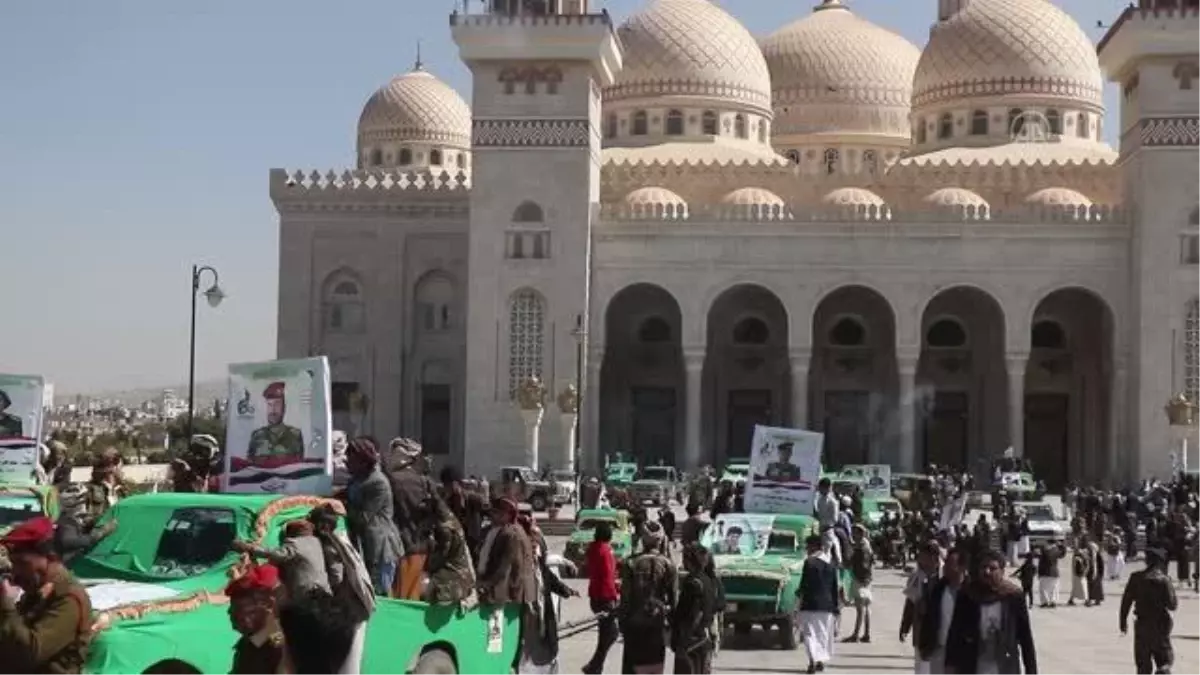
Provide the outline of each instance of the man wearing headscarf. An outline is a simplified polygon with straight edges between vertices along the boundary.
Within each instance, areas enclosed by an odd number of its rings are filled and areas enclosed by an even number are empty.
[[[1134,657],[1137,673],[1170,673],[1174,660],[1174,653],[1170,638],[1173,627],[1172,612],[1177,611],[1178,603],[1176,593],[1166,569],[1166,551],[1159,548],[1152,548],[1145,551],[1146,568],[1131,574],[1124,591],[1119,609],[1119,626],[1122,636],[1128,632],[1127,618],[1131,607],[1135,613],[1134,636]]]
[[[641,553],[627,560],[621,568],[621,596],[617,611],[619,624],[624,638],[623,665],[622,672],[661,673],[664,665],[669,618],[675,609],[677,594],[677,573],[674,564],[665,554],[665,536],[659,524],[651,520],[643,526]]]
[[[91,628],[91,603],[86,592],[65,567],[54,549],[54,524],[48,517],[40,516],[21,523],[0,539],[12,563],[12,580],[0,578],[0,669],[14,673],[80,673],[86,660]]]
[[[394,505],[391,484],[379,468],[379,455],[374,442],[367,437],[358,437],[350,443],[347,452],[347,469],[351,477],[345,492],[347,500],[347,523],[351,540],[361,552],[363,561],[369,573],[376,593],[387,596],[394,582],[398,561],[404,551],[394,518]]]
[[[337,604],[346,610],[347,619],[355,623],[354,635],[346,656],[340,667],[328,670],[339,675],[356,675],[360,672],[367,622],[376,609],[375,591],[368,572],[358,552],[344,535],[337,530],[339,515],[331,504],[323,504],[310,511],[307,518],[313,525],[315,535],[321,543],[329,584]]]
[[[88,518],[86,506],[87,490],[85,486],[77,484],[70,484],[59,488],[59,515],[55,524],[54,541],[55,550],[60,559],[65,563],[90,549],[116,529],[118,523],[114,517],[101,526]]]
[[[86,509],[88,518],[91,522],[95,522],[124,495],[124,490],[121,484],[121,474],[120,470],[122,462],[121,456],[115,448],[108,448],[102,452],[93,464],[93,472],[87,487]]]
[[[251,566],[227,585],[225,592],[230,601],[229,614],[233,628],[242,636],[234,646],[233,666],[231,671],[232,675],[265,674],[279,674],[286,673],[283,635],[278,624],[277,601],[277,589],[279,581],[279,572],[274,566],[267,564]]]
[[[491,513],[491,526],[483,540],[477,565],[477,584],[480,601],[489,604],[526,604],[532,601],[534,589],[532,575],[533,557],[531,541],[516,521],[518,510],[516,502],[510,498],[504,497],[494,501]]]
[[[714,643],[710,631],[716,609],[717,591],[713,579],[709,577],[706,570],[711,561],[711,555],[699,543],[693,542],[684,546],[682,552],[683,569],[688,573],[680,582],[678,602],[671,619],[672,649],[675,655],[674,673],[711,673]]]
[[[821,672],[832,658],[835,621],[840,612],[840,597],[837,567],[823,556],[825,545],[820,535],[810,535],[806,541],[807,558],[804,563],[800,583],[796,591],[803,643],[809,659],[808,673]]]
[[[284,525],[280,546],[271,549],[244,540],[234,540],[230,546],[233,550],[266,560],[278,568],[287,597],[301,597],[314,590],[332,593],[321,541],[316,537],[313,524],[307,520],[293,520]]]
[[[395,520],[404,549],[392,591],[393,597],[402,599],[419,600],[421,596],[421,582],[428,552],[428,542],[431,537],[435,522],[433,503],[437,495],[436,487],[424,472],[423,448],[420,444],[408,438],[396,438],[391,442],[390,451],[391,460],[390,473]]]
[[[204,493],[210,491],[213,471],[219,451],[219,444],[216,438],[208,434],[196,434],[191,437],[186,457],[174,459],[171,463],[171,480],[174,492],[185,492]]]

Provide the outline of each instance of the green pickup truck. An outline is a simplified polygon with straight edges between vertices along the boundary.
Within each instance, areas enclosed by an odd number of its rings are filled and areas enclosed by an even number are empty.
[[[579,576],[587,577],[586,560],[586,552],[593,540],[596,527],[600,522],[607,522],[611,526],[613,534],[610,544],[617,562],[630,555],[632,534],[629,526],[630,514],[627,510],[605,509],[585,509],[578,513],[575,526],[565,546],[563,557],[574,565]]]

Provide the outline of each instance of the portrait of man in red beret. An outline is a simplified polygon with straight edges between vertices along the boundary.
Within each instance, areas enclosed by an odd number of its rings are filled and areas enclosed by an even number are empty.
[[[268,385],[262,392],[266,407],[267,424],[253,431],[248,442],[247,459],[251,465],[270,467],[286,465],[304,459],[304,439],[301,429],[285,424],[286,402],[286,384],[280,380]]]

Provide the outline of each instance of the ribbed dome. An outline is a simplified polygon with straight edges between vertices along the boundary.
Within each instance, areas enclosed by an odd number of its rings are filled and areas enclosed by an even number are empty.
[[[780,206],[784,205],[784,200],[773,192],[765,189],[754,187],[746,187],[731,191],[721,198],[721,203],[728,205]]]
[[[737,20],[707,0],[654,0],[649,6],[628,18],[617,30],[624,52],[623,66],[612,86],[605,88],[602,96],[606,102],[667,96],[728,100],[770,114],[770,74],[755,39]]]
[[[832,132],[880,134],[909,138],[908,113],[914,73],[921,52],[904,38],[857,16],[838,0],[824,0],[811,14],[789,24],[762,40],[761,45],[772,79],[772,99],[775,110],[774,135]]]
[[[364,106],[358,125],[358,144],[383,141],[410,141],[446,144],[464,148],[470,148],[472,119],[471,110],[455,90],[419,66],[414,70],[396,77],[373,94]]]
[[[1083,194],[1073,189],[1058,187],[1043,188],[1025,197],[1025,202],[1029,204],[1037,204],[1049,206],[1089,206],[1093,204],[1092,200]]]
[[[884,206],[886,202],[878,195],[868,189],[852,187],[845,187],[836,189],[826,194],[821,201],[824,205],[845,206],[851,205]]]
[[[1094,46],[1078,24],[1067,14],[1046,0],[965,0],[963,8],[946,20],[935,24],[914,76],[912,105],[915,110],[959,99],[1014,95],[1068,101],[1098,110],[1102,109],[1103,78]]]
[[[649,186],[636,189],[627,194],[624,199],[625,203],[631,205],[670,205],[686,207],[686,203],[684,199],[673,191],[661,187]]]
[[[980,195],[968,189],[952,187],[938,189],[926,196],[923,200],[926,204],[939,207],[974,207],[986,209],[989,205]]]

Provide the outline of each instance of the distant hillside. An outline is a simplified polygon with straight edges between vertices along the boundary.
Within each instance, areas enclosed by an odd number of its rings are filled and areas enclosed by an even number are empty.
[[[122,405],[133,406],[148,400],[159,400],[164,389],[171,389],[179,399],[185,399],[187,395],[187,383],[122,390],[114,390],[83,394],[84,398],[94,400],[112,400]],[[227,382],[223,380],[196,381],[195,396],[198,406],[206,405],[215,399],[227,397]],[[55,404],[60,405],[73,403],[76,395],[72,393],[63,393],[55,392]]]

